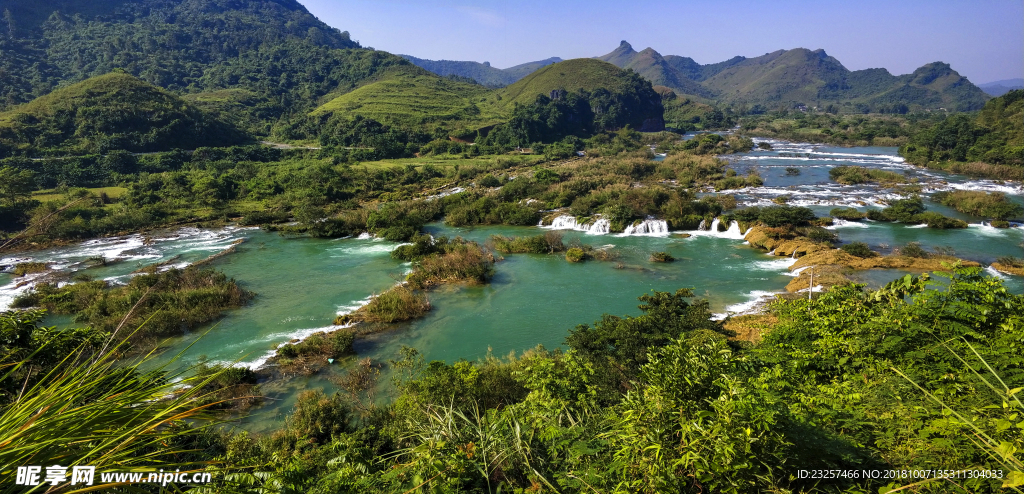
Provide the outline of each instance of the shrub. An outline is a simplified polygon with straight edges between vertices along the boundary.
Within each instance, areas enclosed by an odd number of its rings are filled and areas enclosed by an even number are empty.
[[[884,208],[881,212],[884,217],[889,221],[902,222],[913,222],[913,216],[923,213],[925,211],[925,207],[921,198],[917,196],[909,198],[897,200],[890,203],[888,207]]]
[[[48,269],[48,264],[41,262],[27,262],[16,264],[13,270],[14,276],[20,277],[29,274],[44,272]]]
[[[1012,202],[1001,192],[993,192],[958,190],[956,191],[940,192],[934,195],[933,199],[942,204],[953,208],[960,212],[972,215],[1002,220],[1021,216],[1024,212],[1024,208]]]
[[[878,254],[870,249],[866,243],[860,242],[852,242],[854,243],[846,244],[840,247],[843,251],[851,255],[862,258],[867,258],[876,257]]]
[[[896,249],[898,255],[906,257],[919,258],[927,258],[931,255],[917,242],[910,242],[904,246]]]
[[[351,413],[349,408],[338,394],[329,397],[319,390],[305,391],[299,394],[293,413],[286,420],[286,430],[295,439],[304,439],[316,443],[328,443],[335,436],[347,430]]]
[[[542,235],[518,237],[507,237],[496,235],[492,236],[491,240],[494,244],[496,250],[503,253],[528,253],[545,254],[565,251],[566,247],[562,240],[562,233],[551,231]]]
[[[1003,220],[994,220],[992,221],[991,221],[990,225],[995,228],[1009,228],[1011,224],[1007,221]]]
[[[284,345],[278,348],[277,355],[288,359],[304,358],[336,359],[346,355],[354,354],[353,344],[354,340],[354,333],[346,328],[328,333],[322,332],[316,333],[297,343]]]
[[[778,227],[786,225],[798,226],[807,224],[816,218],[813,211],[806,207],[784,206],[770,206],[761,209],[758,219],[767,226],[772,227]]]
[[[478,185],[485,187],[500,187],[503,183],[500,179],[491,174],[486,174],[479,180]]]
[[[408,320],[420,317],[430,310],[431,306],[423,293],[415,291],[405,285],[397,285],[390,289],[372,298],[370,302],[359,309],[348,318],[341,316],[335,320],[336,324],[345,322],[350,319],[374,322],[390,323]]]
[[[666,252],[654,252],[650,257],[650,262],[659,262],[664,263],[671,262],[675,261],[675,258]]]
[[[818,227],[812,227],[806,231],[805,236],[809,239],[815,242],[831,244],[838,241],[838,235],[824,228]]]
[[[829,173],[830,178],[839,183],[848,185],[872,182],[878,182],[886,184],[891,184],[907,182],[908,178],[901,174],[889,171],[868,168],[857,166],[841,166],[831,169]]]
[[[469,243],[456,243],[448,247],[445,253],[428,256],[423,259],[413,268],[413,272],[407,276],[407,280],[413,288],[420,288],[436,284],[461,282],[478,283],[486,283],[493,274],[494,257],[480,246],[471,242]]]
[[[864,219],[867,216],[866,213],[861,212],[854,208],[833,208],[829,214],[834,218],[849,221],[856,221]]]
[[[791,167],[786,167],[785,170],[787,176],[797,176],[801,174],[801,172],[799,168]],[[770,146],[769,144],[769,148],[770,150]],[[763,143],[766,144],[768,143]]]
[[[567,261],[575,263],[585,260],[585,251],[581,248],[574,247],[567,250],[565,257]]]
[[[967,223],[961,220],[947,217],[937,212],[926,212],[912,216],[911,221],[921,224],[926,224],[930,228],[943,229],[964,228],[968,227]]]

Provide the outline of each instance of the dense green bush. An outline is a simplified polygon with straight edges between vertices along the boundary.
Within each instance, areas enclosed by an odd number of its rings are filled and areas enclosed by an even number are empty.
[[[840,248],[845,252],[854,256],[862,258],[869,258],[879,256],[876,252],[872,251],[866,243],[860,242],[854,242],[842,245]]]
[[[856,221],[864,219],[867,215],[865,213],[861,212],[854,208],[834,208],[829,213],[833,218],[849,221]]]

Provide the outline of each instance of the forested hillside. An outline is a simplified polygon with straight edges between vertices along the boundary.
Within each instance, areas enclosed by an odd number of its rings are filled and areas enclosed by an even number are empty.
[[[74,84],[0,114],[0,159],[9,155],[76,154],[106,153],[113,150],[143,152],[202,146],[220,146],[246,143],[250,139],[241,131],[208,115],[168,92],[124,73],[111,73]]]
[[[409,64],[404,59],[382,52],[361,49],[348,35],[319,21],[294,0],[260,0],[240,3],[228,0],[209,0],[124,2],[119,0],[71,1],[54,4],[20,0],[5,3],[14,29],[0,40],[0,78],[6,82],[0,89],[0,108],[8,108],[51,92],[54,88],[120,69],[152,84],[178,92],[195,93],[241,87],[269,100],[274,106],[267,116],[276,118],[287,112],[314,108],[328,92],[348,90],[383,67]]]
[[[921,165],[942,166],[942,162],[979,162],[1017,167],[1024,167],[1024,90],[1015,90],[990,100],[977,115],[952,115],[938,123],[913,135],[908,143],[900,149],[901,154],[910,162]]]

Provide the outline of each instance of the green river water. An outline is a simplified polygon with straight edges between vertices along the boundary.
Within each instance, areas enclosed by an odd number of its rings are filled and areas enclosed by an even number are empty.
[[[595,247],[609,246],[621,256],[614,262],[569,263],[557,255],[508,255],[496,264],[495,279],[486,286],[446,286],[428,293],[433,310],[424,318],[356,342],[357,355],[386,363],[404,344],[416,348],[429,360],[478,359],[491,351],[497,355],[523,351],[540,344],[557,348],[573,326],[598,320],[603,313],[638,315],[637,297],[652,290],[674,291],[685,286],[710,302],[714,313],[741,312],[782,289],[792,278],[787,269],[795,260],[770,256],[746,245],[736,227],[727,232],[692,232],[690,238],[661,235],[593,235],[583,231],[563,230],[566,240],[576,238]],[[145,238],[138,236],[104,239],[0,260],[0,266],[24,260],[47,261],[62,271],[84,270],[93,277],[118,282],[143,265],[170,260],[180,267],[228,248],[232,242],[244,238],[236,252],[218,259],[213,265],[258,294],[252,304],[229,313],[209,328],[167,343],[172,354],[184,349],[183,364],[205,359],[258,367],[279,344],[329,329],[336,314],[352,310],[401,279],[411,266],[389,258],[395,243],[370,238],[324,239],[289,239],[257,229],[227,228],[218,230],[185,229]],[[903,171],[921,180],[926,193],[954,188],[1004,191],[1020,202],[1022,191],[1016,186],[912,169],[896,156],[894,148],[839,148],[772,141],[775,150],[751,152],[729,158],[739,172],[756,167],[765,180],[765,187],[736,192],[742,203],[768,205],[773,196],[791,195],[790,204],[807,205],[822,215],[835,206],[877,207],[888,195],[874,186],[840,186],[827,180],[830,167],[849,164]],[[983,219],[963,215],[928,201],[928,208],[969,221],[970,229],[944,231],[875,222],[840,224],[834,227],[843,242],[863,241],[876,248],[917,241],[927,248],[952,247],[958,256],[988,264],[1000,256],[1021,255],[1024,228],[997,229],[984,225]],[[263,389],[269,400],[245,421],[245,427],[259,431],[274,427],[293,402],[296,391],[314,387],[333,388],[328,375],[269,383]],[[495,227],[453,228],[434,223],[425,229],[433,235],[460,236],[483,243],[492,235],[534,235],[544,231],[536,227]],[[29,286],[17,286],[25,281],[0,272],[0,311]],[[876,287],[905,274],[897,269],[857,273],[861,281]],[[659,264],[648,262],[651,252],[668,251],[678,262]],[[1024,290],[1024,278],[1001,276],[1015,293]],[[100,256],[112,261],[107,266],[87,267],[82,261]],[[331,373],[343,372],[354,358],[333,365]],[[785,167],[799,167],[801,175],[785,175]],[[71,323],[67,317],[50,319],[49,324]]]

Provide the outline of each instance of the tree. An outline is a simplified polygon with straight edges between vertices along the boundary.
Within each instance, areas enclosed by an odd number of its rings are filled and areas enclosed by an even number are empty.
[[[30,197],[32,192],[35,188],[35,173],[29,170],[23,170],[7,166],[0,168],[0,202],[6,205],[14,205],[22,200]]]

